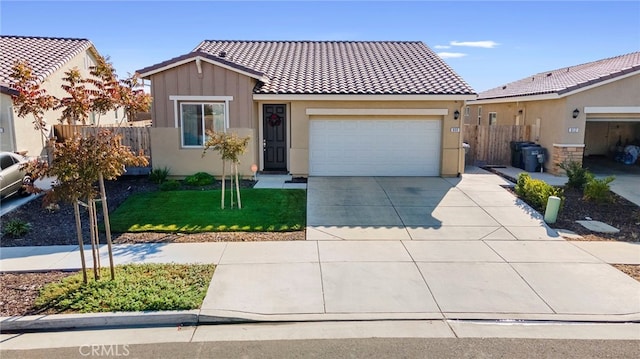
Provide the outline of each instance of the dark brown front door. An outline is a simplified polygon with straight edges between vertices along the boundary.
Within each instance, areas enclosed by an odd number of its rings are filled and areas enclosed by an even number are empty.
[[[282,104],[265,104],[263,107],[263,132],[264,170],[269,171],[287,171],[286,148],[286,105]]]

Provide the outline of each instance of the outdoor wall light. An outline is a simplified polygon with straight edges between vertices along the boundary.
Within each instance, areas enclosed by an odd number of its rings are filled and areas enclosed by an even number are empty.
[[[457,109],[455,112],[454,110],[454,120],[458,120],[460,115],[460,113]]]
[[[577,118],[580,112],[577,108],[573,111],[572,115],[573,113],[573,117],[574,119]]]

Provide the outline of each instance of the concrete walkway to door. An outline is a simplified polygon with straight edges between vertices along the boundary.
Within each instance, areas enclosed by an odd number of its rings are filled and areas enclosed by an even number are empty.
[[[308,179],[307,220],[307,240],[314,240],[562,240],[557,233],[545,224],[541,215],[502,187],[510,183],[495,174],[480,170],[475,173],[464,174],[461,178],[418,177],[312,177]]]

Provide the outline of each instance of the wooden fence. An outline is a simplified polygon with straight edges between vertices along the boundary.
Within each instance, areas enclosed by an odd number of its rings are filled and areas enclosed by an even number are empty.
[[[510,165],[511,161],[511,154],[510,141],[530,141],[532,134],[532,126],[490,125],[464,125],[463,141],[467,142],[470,146],[469,150],[466,156],[466,164],[481,166],[488,165]]]
[[[75,133],[79,133],[83,135],[94,134],[103,129],[114,131],[119,131],[122,135],[121,145],[128,146],[135,154],[143,153],[149,161],[149,166],[151,166],[151,150],[150,127],[127,127],[104,126],[96,127],[92,126],[70,125],[60,125],[54,125],[54,133],[57,142],[61,142],[70,137]],[[128,174],[141,174],[148,173],[149,167],[139,169],[131,168],[126,169]]]

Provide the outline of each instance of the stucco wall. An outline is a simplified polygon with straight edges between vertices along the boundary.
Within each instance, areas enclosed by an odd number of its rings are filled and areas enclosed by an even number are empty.
[[[158,169],[166,167],[170,170],[170,176],[180,178],[191,175],[197,172],[206,172],[219,177],[222,173],[222,162],[217,152],[210,150],[202,157],[203,149],[193,148],[180,148],[180,130],[176,128],[164,128],[152,127],[151,132],[152,163],[153,169]],[[244,155],[240,157],[239,172],[244,176],[252,176],[253,174],[250,169],[252,164],[256,163],[256,149],[251,141]],[[255,132],[251,129],[246,129],[230,128],[228,131],[242,137],[247,136],[255,139]],[[227,167],[226,174],[230,173],[229,165]]]

